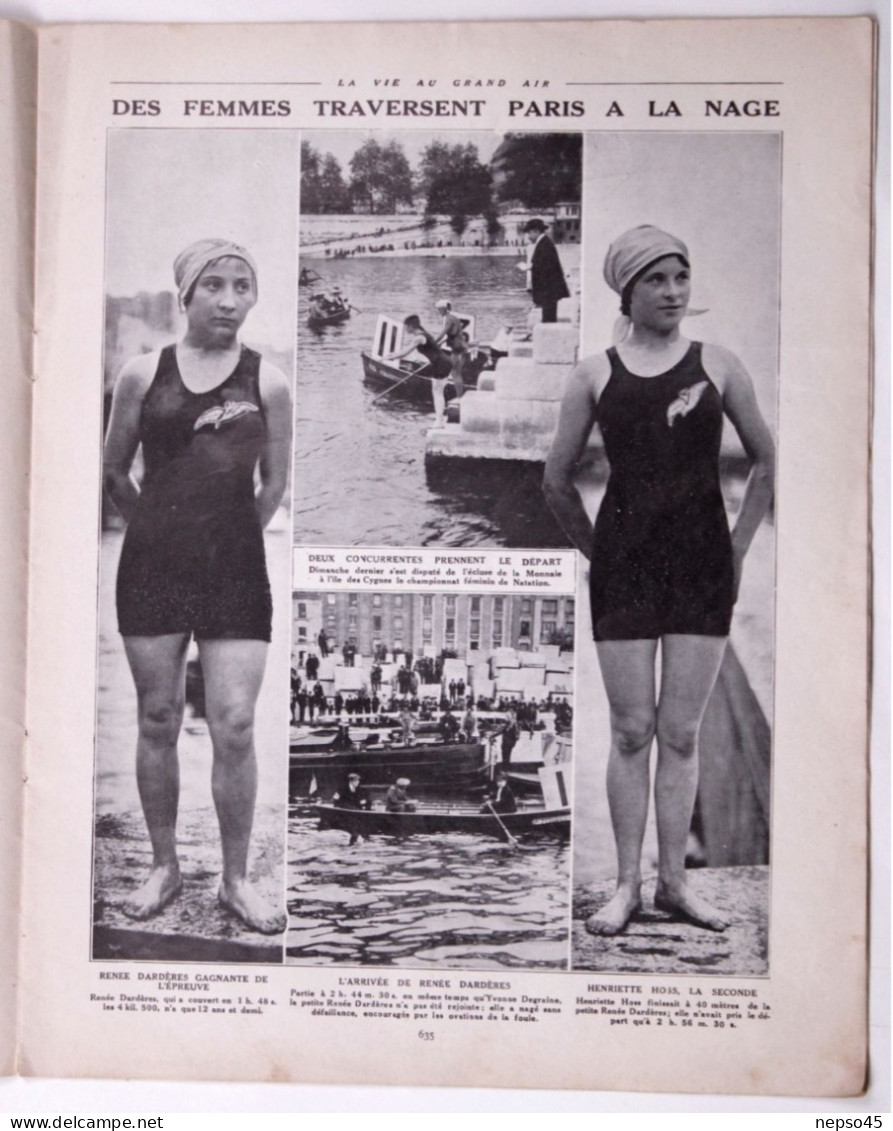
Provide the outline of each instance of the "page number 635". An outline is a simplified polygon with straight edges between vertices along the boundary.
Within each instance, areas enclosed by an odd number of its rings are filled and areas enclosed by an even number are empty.
[[[435,1038],[435,1034],[431,1031],[419,1030],[417,1035],[420,1040],[427,1041],[433,1041]]]

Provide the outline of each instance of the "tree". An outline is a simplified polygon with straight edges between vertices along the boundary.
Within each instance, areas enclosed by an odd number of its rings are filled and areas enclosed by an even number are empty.
[[[490,172],[479,160],[477,148],[471,143],[451,145],[439,140],[428,145],[422,154],[419,169],[419,183],[426,196],[426,213],[449,214],[451,227],[459,236],[466,229],[469,217],[480,215],[492,207],[492,180]]]
[[[350,160],[350,191],[352,199],[360,204],[364,210],[373,213],[392,213],[400,203],[412,204],[412,176],[409,164],[402,147],[395,140],[382,147],[375,139],[370,139],[359,148]]]
[[[320,212],[320,154],[308,141],[301,141],[301,172],[300,193],[301,211],[307,214],[314,214]]]
[[[332,154],[326,153],[323,157],[308,141],[301,141],[301,210],[306,214],[336,213],[350,210],[349,196],[338,161]]]
[[[319,177],[321,200],[321,211],[328,214],[350,212],[350,195],[342,174],[340,164],[332,154],[327,153],[323,159]]]
[[[483,215],[486,223],[486,231],[488,239],[492,245],[504,234],[504,226],[499,222],[498,214],[495,208],[491,207],[485,211]]]
[[[561,201],[579,203],[581,196],[582,135],[574,133],[556,133],[552,134],[507,134],[491,162],[497,199],[502,202],[517,201],[527,208],[536,209],[551,207]]]
[[[468,217],[462,213],[456,213],[450,217],[450,226],[457,236],[461,237],[468,225]]]
[[[433,141],[426,147],[421,156],[417,178],[419,187],[427,199],[430,195],[432,185],[450,169],[450,155],[454,147],[442,141]],[[460,145],[455,149],[462,149]]]

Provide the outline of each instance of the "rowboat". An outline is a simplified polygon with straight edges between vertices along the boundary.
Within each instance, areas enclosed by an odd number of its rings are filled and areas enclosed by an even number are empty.
[[[320,830],[342,830],[354,836],[388,835],[402,837],[421,834],[470,833],[506,839],[507,832],[510,836],[537,835],[566,838],[570,835],[571,808],[549,809],[537,807],[519,809],[515,812],[497,815],[470,808],[449,807],[437,808],[418,808],[413,812],[392,813],[381,809],[366,810],[342,808],[321,803],[317,808]]]
[[[350,318],[351,310],[348,305],[342,309],[326,314],[319,314],[312,312],[307,316],[307,326],[315,330],[323,328],[327,326],[340,324],[346,321]]]
[[[326,749],[307,750],[296,743],[290,743],[289,787],[292,796],[307,796],[314,792],[325,798],[344,785],[348,772],[358,772],[364,789],[385,789],[401,777],[407,777],[416,786],[446,794],[464,794],[482,787],[487,781],[489,769],[485,746],[481,743],[445,743],[441,742],[379,745],[375,743],[348,750],[337,749],[338,739],[335,734]]]
[[[368,384],[385,392],[392,390],[402,398],[430,406],[433,402],[431,387],[431,363],[420,355],[414,361],[412,357],[395,360],[386,360],[390,355],[400,352],[403,341],[403,322],[379,314],[371,350],[361,352],[364,380]],[[466,389],[476,389],[479,373],[495,368],[497,354],[489,346],[471,345],[463,363],[462,378]],[[470,340],[474,340],[474,316],[459,314]]]

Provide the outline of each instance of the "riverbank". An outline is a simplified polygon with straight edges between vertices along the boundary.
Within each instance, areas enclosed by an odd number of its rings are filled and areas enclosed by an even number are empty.
[[[301,249],[301,260],[329,261],[333,259],[349,257],[382,258],[453,258],[487,256],[492,257],[520,257],[518,248],[502,246],[491,247],[468,245],[446,245],[403,247],[391,247],[372,249],[363,248],[358,242],[352,250],[349,244],[338,243],[339,254],[331,246],[324,249]],[[343,254],[346,248],[349,255]]]
[[[480,218],[472,219],[461,235],[457,234],[445,217],[436,221],[433,226],[425,224],[422,217],[399,214],[390,217],[368,216],[302,216],[300,234],[301,261],[333,260],[358,257],[410,257],[525,256],[528,240],[521,235],[504,233],[495,239],[487,232],[485,222]],[[558,244],[560,253],[573,248],[576,252],[575,266],[579,265],[579,244]],[[526,217],[503,218],[514,228]]]

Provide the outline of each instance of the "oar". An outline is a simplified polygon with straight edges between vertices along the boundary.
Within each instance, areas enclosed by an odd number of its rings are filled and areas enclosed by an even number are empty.
[[[508,844],[512,847],[518,847],[519,843],[517,839],[508,830],[493,806],[492,802],[488,801],[485,804],[496,820],[499,826],[506,838]]]
[[[382,393],[375,396],[369,404],[373,404],[399,387],[424,368],[424,364],[417,367],[400,380],[396,382]]]
[[[351,309],[357,313],[364,313],[361,309],[357,308],[354,304],[350,303],[348,303],[348,305]]]

